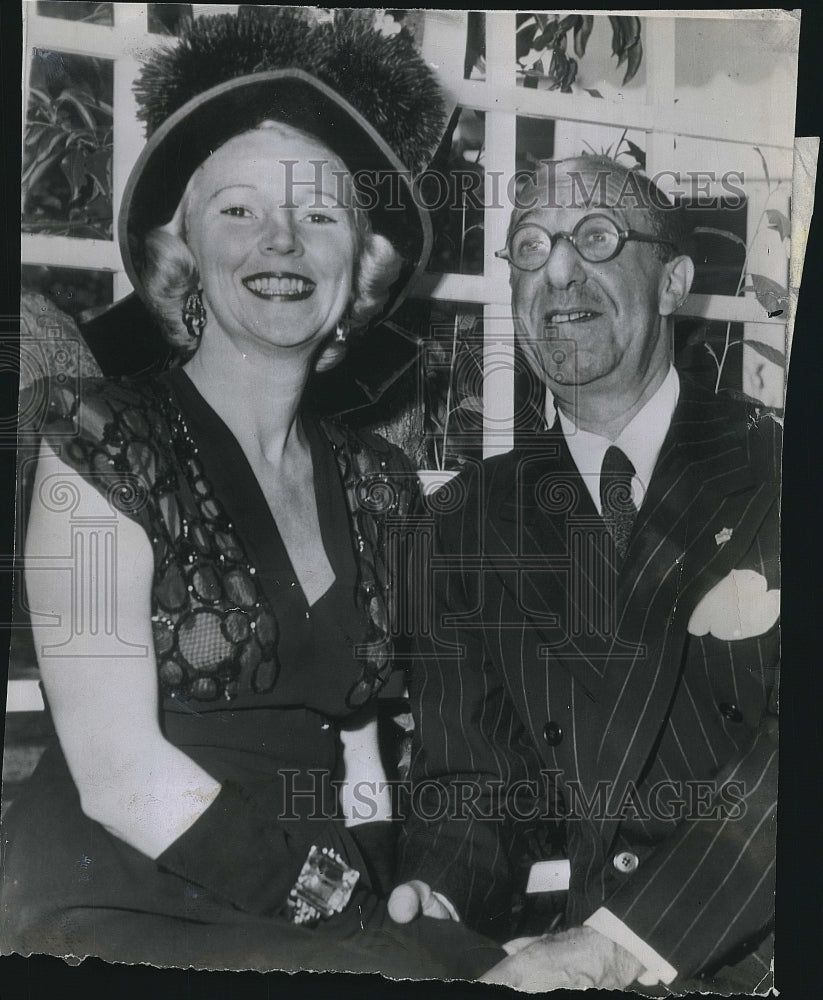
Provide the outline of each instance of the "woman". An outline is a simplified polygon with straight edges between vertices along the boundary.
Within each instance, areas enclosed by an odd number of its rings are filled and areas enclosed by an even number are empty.
[[[378,894],[379,857],[367,858],[334,804],[333,782],[354,776],[343,747],[375,749],[372,699],[391,667],[387,620],[386,537],[389,517],[407,512],[415,478],[402,454],[384,442],[315,419],[300,405],[310,374],[340,358],[350,331],[395,306],[425,258],[431,239],[405,179],[392,206],[371,198],[368,211],[358,203],[363,168],[397,174],[403,167],[388,142],[327,81],[356,55],[374,67],[377,53],[413,67],[430,114],[433,86],[408,42],[308,27],[291,13],[258,22],[226,15],[190,26],[177,49],[155,57],[143,74],[144,113],[155,129],[128,183],[120,223],[121,249],[135,287],[161,318],[185,363],[158,377],[118,381],[87,380],[74,392],[50,385],[27,537],[27,565],[47,566],[57,552],[81,552],[89,559],[72,574],[33,570],[27,574],[29,604],[73,625],[58,638],[47,628],[35,628],[44,688],[58,738],[9,815],[5,833],[4,948],[198,967],[379,970],[398,976],[474,976],[498,960],[501,951],[457,924],[422,920],[406,929],[393,925]],[[214,84],[168,114],[173,87],[185,94],[185,74]],[[152,94],[162,96],[163,123],[152,122]],[[215,82],[215,54],[223,52],[227,79]],[[318,76],[292,67],[303,52]]]

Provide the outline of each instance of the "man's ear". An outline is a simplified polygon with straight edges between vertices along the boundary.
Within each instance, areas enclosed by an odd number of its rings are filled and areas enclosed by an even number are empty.
[[[661,275],[659,289],[659,315],[668,316],[675,312],[685,299],[689,292],[694,278],[694,263],[689,256],[681,255],[666,263],[663,268]]]

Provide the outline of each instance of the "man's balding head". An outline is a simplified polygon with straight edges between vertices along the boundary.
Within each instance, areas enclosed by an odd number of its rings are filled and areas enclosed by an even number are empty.
[[[612,214],[628,228],[637,228],[656,236],[662,241],[657,246],[661,260],[668,260],[680,253],[690,253],[690,235],[684,208],[675,205],[661,189],[641,171],[629,169],[614,159],[601,155],[582,155],[567,159],[542,161],[532,176],[525,179],[517,193],[509,227],[510,233],[533,208],[585,208],[591,212],[603,211]]]

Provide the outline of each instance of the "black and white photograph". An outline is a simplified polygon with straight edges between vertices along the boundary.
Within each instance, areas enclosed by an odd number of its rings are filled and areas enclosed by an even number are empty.
[[[21,157],[20,309],[3,336],[4,364],[19,373],[16,432],[2,439],[16,454],[13,544],[0,560],[13,592],[0,811],[0,955],[178,970],[380,974],[388,996],[405,981],[461,981],[468,997],[600,988],[651,995],[775,995],[782,983],[775,951],[783,428],[796,312],[818,268],[805,265],[820,138],[796,135],[800,10],[495,11],[22,0],[22,134],[5,155]]]

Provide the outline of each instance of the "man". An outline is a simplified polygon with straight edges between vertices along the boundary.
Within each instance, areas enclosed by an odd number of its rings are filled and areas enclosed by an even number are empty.
[[[661,984],[683,990],[698,976],[703,988],[749,991],[770,983],[776,790],[777,550],[779,475],[778,425],[755,407],[701,389],[675,371],[670,318],[689,292],[694,264],[681,250],[681,220],[652,182],[602,157],[547,163],[513,212],[507,244],[516,332],[526,358],[554,399],[558,417],[549,431],[517,441],[513,452],[486,462],[462,483],[465,500],[439,517],[433,568],[435,633],[421,645],[409,685],[416,722],[413,807],[402,840],[401,880],[389,908],[399,922],[421,913],[478,924],[511,908],[520,830],[563,817],[569,877],[564,931],[508,943],[509,956],[483,978],[533,991],[594,985],[615,988]]]

